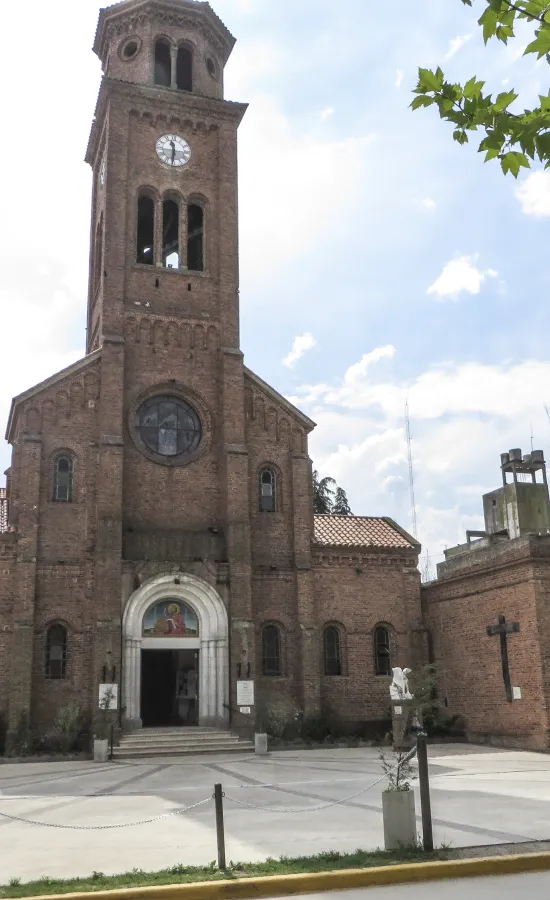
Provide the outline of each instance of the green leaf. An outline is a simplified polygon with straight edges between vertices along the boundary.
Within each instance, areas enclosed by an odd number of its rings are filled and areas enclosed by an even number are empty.
[[[530,168],[529,162],[526,156],[522,153],[515,151],[510,151],[501,157],[501,164],[504,174],[510,172],[516,179],[521,167]]]
[[[506,109],[518,96],[513,89],[507,92],[503,92],[498,95],[493,106],[495,112],[500,112]]]
[[[539,31],[535,40],[528,44],[524,52],[524,56],[530,53],[537,53],[537,58],[539,59],[549,53],[550,53],[550,28],[541,28]]]
[[[484,81],[477,81],[475,76],[474,76],[468,80],[464,86],[463,93],[464,97],[471,99],[479,97],[481,94],[482,89],[485,83]]]
[[[464,144],[468,142],[468,136],[462,129],[458,129],[453,132],[453,136],[454,140],[460,144]]]
[[[485,139],[481,142],[480,147],[480,151],[487,150],[496,150],[498,155],[501,152],[504,141],[504,137],[500,134],[495,132],[490,132]]]
[[[410,106],[413,110],[417,109],[421,107],[426,107],[431,105],[435,102],[435,98],[425,95],[420,95],[413,99]]]
[[[495,10],[488,6],[478,21],[478,23],[482,26],[484,42],[487,43],[489,39],[495,35],[498,24],[498,14]]]
[[[496,38],[506,44],[509,38],[514,36],[514,31],[512,26],[504,25],[499,25],[496,30]]]
[[[419,87],[425,88],[428,90],[438,91],[443,87],[444,77],[443,73],[439,67],[435,73],[428,69],[419,68]]]
[[[550,132],[546,132],[546,133],[536,136],[535,141],[537,152],[541,161],[546,160],[550,160]]]

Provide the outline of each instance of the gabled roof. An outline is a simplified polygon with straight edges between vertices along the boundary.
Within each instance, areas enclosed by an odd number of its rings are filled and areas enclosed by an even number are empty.
[[[316,423],[307,416],[253,372],[245,366],[244,368],[245,376],[250,381],[277,404],[282,407],[292,416],[300,422],[307,432],[311,431],[316,427]]]
[[[115,3],[100,9],[93,50],[102,61],[106,52],[106,36],[108,24],[113,21],[121,21],[128,17],[151,10],[167,11],[172,13],[192,13],[209,25],[224,50],[224,64],[228,59],[236,40],[208,3],[200,0],[122,0],[122,2]]]
[[[323,546],[348,547],[360,547],[397,548],[420,550],[420,544],[389,517],[368,517],[337,515],[314,515],[314,543]]]
[[[13,398],[11,405],[6,432],[6,440],[10,442],[12,428],[15,421],[15,416],[18,406],[23,402],[39,394],[43,391],[54,386],[59,382],[72,375],[76,374],[90,365],[99,359],[101,355],[101,347],[82,359],[78,360],[69,366],[17,396]]]

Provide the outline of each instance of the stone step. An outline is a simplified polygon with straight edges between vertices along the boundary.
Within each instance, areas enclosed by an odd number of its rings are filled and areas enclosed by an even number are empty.
[[[230,732],[224,729],[214,727],[196,726],[165,726],[161,727],[147,727],[124,733],[127,735],[142,734],[152,735],[150,734],[180,734],[191,733],[195,735],[212,734],[229,734]]]
[[[222,753],[253,752],[254,744],[249,741],[241,741],[238,736],[226,730],[214,728],[188,727],[166,727],[164,728],[142,729],[122,735],[119,746],[114,748],[113,755],[115,759],[146,758]]]
[[[216,747],[222,745],[237,745],[241,742],[235,738],[220,739],[211,739],[198,741],[190,739],[186,740],[152,741],[127,741],[121,740],[119,746],[129,749],[164,748],[184,747],[193,746]]]
[[[183,756],[207,754],[254,752],[254,743],[247,741],[238,741],[221,743],[215,745],[199,742],[182,745],[149,745],[145,747],[126,746],[122,745],[113,749],[113,758],[118,759],[143,758]]]
[[[189,740],[197,742],[225,739],[223,740],[233,739],[238,740],[238,736],[226,731],[202,733],[198,733],[191,730],[182,730],[177,731],[151,734],[146,731],[137,731],[121,735],[121,741],[128,742],[138,741],[141,742],[145,741],[149,742],[164,741],[185,741]]]

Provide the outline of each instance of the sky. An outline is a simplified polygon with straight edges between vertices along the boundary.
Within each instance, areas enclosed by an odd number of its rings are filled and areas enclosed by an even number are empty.
[[[500,485],[499,454],[513,447],[542,449],[550,456],[550,422],[543,405],[550,402],[550,253],[550,173],[535,169],[516,180],[502,175],[496,163],[484,164],[475,143],[460,148],[434,110],[409,110],[418,66],[441,66],[450,79],[464,81],[474,74],[497,93],[515,87],[525,108],[548,90],[548,64],[521,55],[530,35],[525,25],[508,47],[492,42],[485,48],[476,21],[485,5],[479,0],[470,9],[457,0],[393,0],[392,4],[361,0],[218,0],[212,5],[238,40],[225,72],[226,98],[251,104],[240,128],[241,341],[246,364],[318,423],[309,443],[315,467],[345,488],[354,514],[394,517],[405,529],[412,529],[404,407],[409,406],[418,533],[428,565],[434,568],[446,548],[464,540],[464,530],[482,528],[481,495]],[[98,14],[97,0],[26,0],[25,18],[35,36],[4,43],[3,121],[11,137],[0,144],[0,166],[5,175],[0,223],[0,295],[3,339],[0,387],[0,419],[7,420],[10,398],[83,356],[88,269],[91,175],[83,160],[101,74],[99,62],[90,50]],[[4,14],[5,34],[21,34],[20,9],[11,3]],[[9,465],[10,447],[0,448],[1,472]]]

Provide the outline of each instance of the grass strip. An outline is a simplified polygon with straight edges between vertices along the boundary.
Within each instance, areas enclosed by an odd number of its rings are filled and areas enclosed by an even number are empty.
[[[277,860],[270,858],[263,862],[251,863],[229,863],[227,870],[221,872],[213,862],[208,866],[192,866],[176,865],[170,868],[151,873],[136,869],[124,874],[110,876],[94,871],[90,876],[70,879],[56,879],[45,877],[33,882],[23,883],[14,877],[7,885],[0,887],[0,898],[17,898],[77,892],[89,892],[127,888],[249,878],[261,876],[319,872],[383,866],[404,863],[437,861],[447,858],[442,850],[427,854],[420,849],[398,851],[368,851],[358,850],[353,853],[326,852],[318,855],[293,858],[283,857]]]

